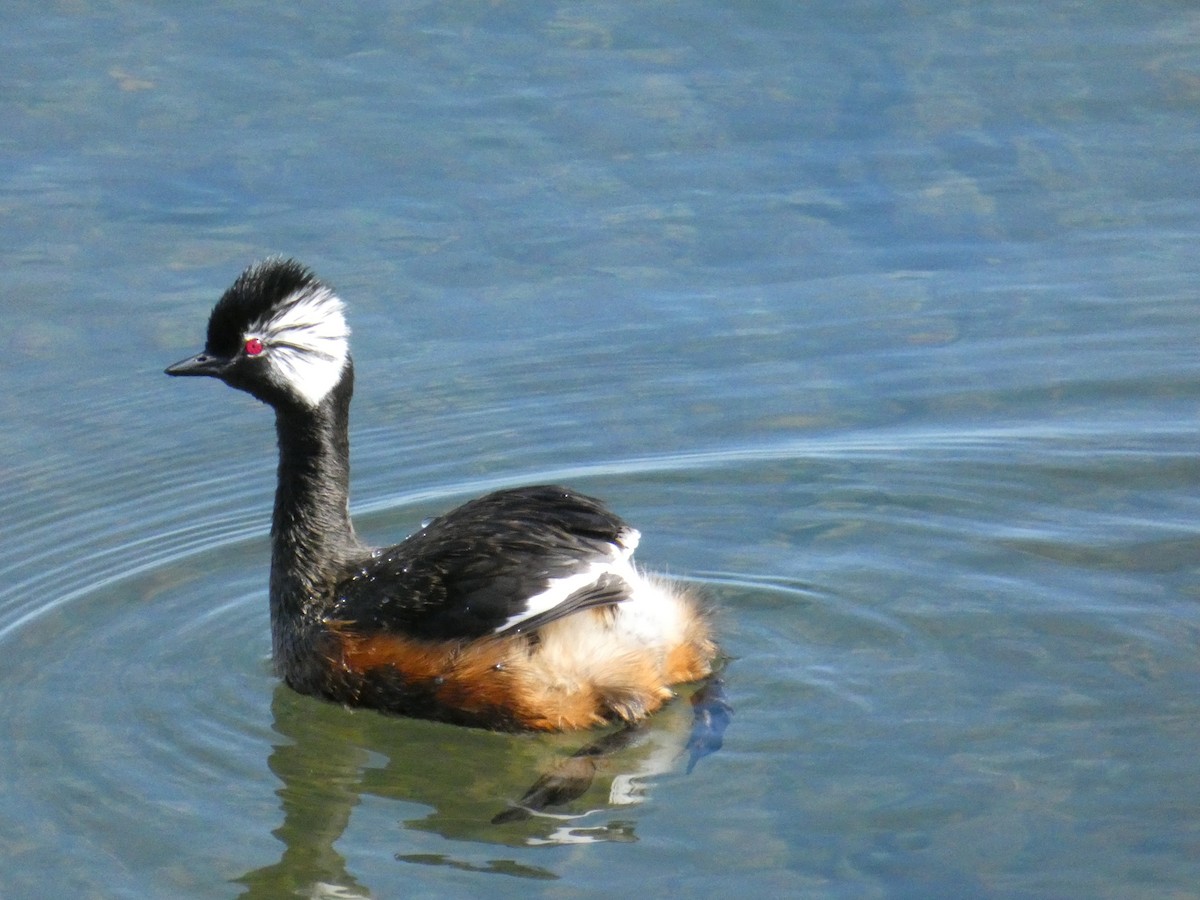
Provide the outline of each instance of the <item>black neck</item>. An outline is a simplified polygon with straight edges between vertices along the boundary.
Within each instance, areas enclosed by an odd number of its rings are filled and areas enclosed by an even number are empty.
[[[280,455],[277,488],[272,527],[272,560],[270,586],[271,612],[277,659],[282,649],[280,642],[284,621],[298,623],[320,616],[320,603],[349,560],[364,551],[355,533],[349,516],[349,451],[348,416],[353,387],[353,370],[349,362],[342,379],[316,409],[280,403],[275,410]]]

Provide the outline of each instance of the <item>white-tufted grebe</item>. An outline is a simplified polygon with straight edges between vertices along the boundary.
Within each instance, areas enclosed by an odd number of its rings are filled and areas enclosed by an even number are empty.
[[[638,572],[630,559],[640,535],[594,499],[554,485],[493,492],[440,516],[394,547],[373,550],[358,539],[350,519],[348,417],[354,378],[342,301],[307,268],[292,260],[270,259],[247,268],[220,299],[211,313],[204,351],[167,368],[167,375],[216,377],[274,407],[280,455],[272,529],[270,600],[274,659],[278,673],[295,690],[351,705],[487,728],[553,730],[583,728],[614,720],[637,722],[673,696],[669,686],[708,676],[717,650],[703,605],[685,587]]]

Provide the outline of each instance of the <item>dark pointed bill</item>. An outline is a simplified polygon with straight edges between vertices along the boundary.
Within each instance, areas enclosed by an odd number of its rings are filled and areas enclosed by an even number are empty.
[[[193,356],[180,361],[166,368],[165,374],[175,376],[217,376],[228,362],[221,357],[206,352],[202,352]]]

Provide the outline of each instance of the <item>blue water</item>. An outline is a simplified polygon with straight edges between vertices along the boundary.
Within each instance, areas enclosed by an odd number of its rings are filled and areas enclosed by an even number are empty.
[[[1197,454],[1200,238],[1200,14],[1181,3],[575,3],[105,4],[10,8],[0,46],[0,250],[5,304],[0,336],[0,570],[0,897],[458,896],[1193,897],[1200,882],[1200,458]],[[635,743],[599,760],[590,790],[546,815],[497,826],[491,819],[597,735],[504,736],[347,710],[292,694],[271,676],[265,588],[275,446],[269,412],[219,385],[166,379],[162,367],[200,348],[209,306],[247,262],[271,253],[295,254],[336,286],[349,304],[358,382],[352,425],[355,520],[367,538],[388,543],[455,503],[490,488],[555,479],[604,497],[643,532],[641,563],[702,585],[716,604],[733,715],[721,749],[688,768],[688,690]]]

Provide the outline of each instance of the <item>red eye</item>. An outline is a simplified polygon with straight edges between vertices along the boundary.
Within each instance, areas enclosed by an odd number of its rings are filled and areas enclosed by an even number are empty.
[[[257,338],[249,338],[246,342],[244,347],[245,353],[249,356],[257,356],[263,352],[264,346],[261,340]]]

